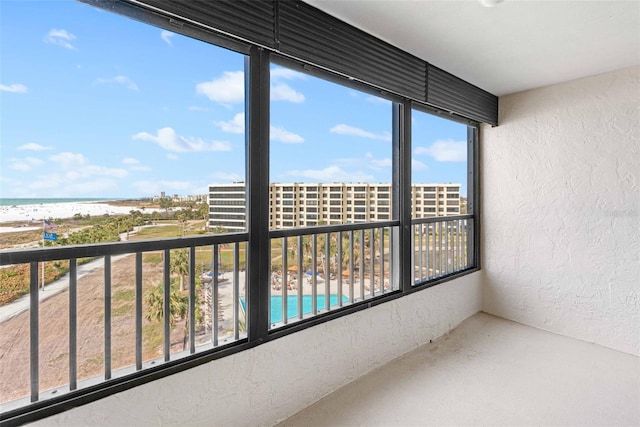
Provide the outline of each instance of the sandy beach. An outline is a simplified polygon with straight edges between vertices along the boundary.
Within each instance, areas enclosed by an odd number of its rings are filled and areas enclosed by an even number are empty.
[[[0,223],[24,221],[42,221],[43,218],[49,219],[70,218],[77,214],[95,216],[100,216],[106,214],[126,214],[133,210],[140,209],[135,206],[113,206],[106,203],[84,202],[66,202],[62,203],[40,204],[9,206],[0,206]],[[151,212],[155,209],[146,209],[145,212]]]

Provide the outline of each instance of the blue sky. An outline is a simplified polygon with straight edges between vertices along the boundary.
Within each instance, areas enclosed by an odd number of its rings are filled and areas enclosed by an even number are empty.
[[[0,33],[2,42],[0,78],[0,197],[147,197],[161,193],[204,194],[208,184],[243,180],[245,175],[243,55],[71,1],[1,1],[0,6]],[[271,74],[271,128],[270,177],[274,182],[391,182],[391,102],[274,65]],[[413,182],[457,182],[466,184],[466,126],[414,111],[413,118]]]

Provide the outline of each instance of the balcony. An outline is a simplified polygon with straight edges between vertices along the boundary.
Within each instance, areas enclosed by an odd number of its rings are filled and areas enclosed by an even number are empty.
[[[638,279],[640,275],[637,184],[640,159],[637,98],[640,70],[636,47],[621,56],[634,58],[631,64],[596,57],[594,45],[609,54],[637,34],[637,4],[572,6],[564,11],[561,29],[545,28],[546,38],[531,30],[548,9],[518,2],[504,5],[525,12],[504,17],[470,10],[479,4],[459,4],[447,24],[481,22],[472,37],[484,40],[481,61],[463,68],[483,74],[481,64],[491,64],[500,92],[500,126],[479,125],[480,151],[474,173],[481,192],[472,199],[476,215],[411,220],[406,205],[401,221],[270,231],[264,221],[249,233],[3,253],[1,264],[28,263],[31,281],[28,349],[22,352],[30,377],[21,400],[2,405],[3,425],[36,420],[36,425],[303,425],[358,424],[638,425],[640,330]],[[114,367],[112,334],[104,333],[99,376],[79,378],[76,307],[73,303],[81,279],[73,279],[78,258],[104,258],[103,283],[97,293],[105,314],[100,326],[107,332],[113,323],[116,256],[126,255],[136,268],[129,280],[134,288],[133,364]],[[162,307],[169,313],[172,251],[186,249],[189,255],[204,251],[212,262],[204,327],[196,327],[196,266],[189,262],[186,341],[173,342],[171,317],[161,317],[161,356],[148,358],[140,354],[141,283],[147,273],[139,265],[147,254],[165,260],[157,274],[163,278]],[[38,326],[44,321],[37,283],[40,261],[69,260],[73,268],[69,284],[68,329],[63,330],[69,373],[59,387],[43,387],[38,378],[44,360]],[[536,53],[515,42],[502,64],[486,60],[501,30],[522,28],[561,47],[574,16],[590,23],[589,33],[573,23],[574,34],[586,37],[604,20],[616,27],[588,44],[590,50],[574,58],[586,57],[613,66],[563,74],[554,68],[553,46],[545,46],[544,62],[532,55],[530,74],[518,53]],[[252,143],[250,174],[252,188],[266,188],[268,173],[262,174],[259,144]],[[268,141],[268,117],[248,114],[255,141]],[[153,22],[178,31],[180,16],[154,9]],[[248,217],[263,220],[269,206],[254,193]],[[441,113],[459,120],[474,110],[447,103]],[[467,84],[426,63],[431,77]],[[183,32],[208,38],[210,29],[195,31],[193,15]],[[223,248],[231,257],[221,278],[217,269]],[[268,70],[268,59],[252,45],[250,54]],[[281,2],[289,17],[306,4]],[[395,114],[415,102],[407,98],[394,103]],[[269,87],[258,71],[251,87]],[[123,10],[130,11],[131,2],[106,2]],[[268,112],[266,99],[249,109]],[[468,57],[446,49],[445,59]],[[384,25],[392,19],[372,20],[382,32]],[[424,97],[430,104],[441,105],[442,99]],[[272,296],[282,301],[274,315]],[[220,313],[230,328],[220,331]],[[393,164],[412,164],[409,155]],[[253,253],[243,266],[241,252]],[[597,8],[591,19],[582,8]],[[620,15],[636,22],[622,26]],[[362,2],[331,2],[343,7]],[[422,12],[412,14],[421,20],[429,18]],[[413,37],[422,46],[428,37]],[[226,30],[220,42],[230,43]],[[537,78],[560,75],[556,81]],[[406,175],[401,190],[410,188]],[[172,2],[141,2],[169,6]],[[231,304],[218,304],[226,296]]]
[[[638,424],[638,365],[636,357],[588,343],[554,334],[482,313],[467,319],[455,329],[432,343],[426,344],[348,384],[278,425],[282,426],[363,425],[399,426],[404,425],[613,425],[625,426]]]

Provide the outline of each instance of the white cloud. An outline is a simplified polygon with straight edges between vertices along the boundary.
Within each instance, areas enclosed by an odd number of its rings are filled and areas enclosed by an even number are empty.
[[[16,170],[25,172],[31,170],[31,168],[28,164],[16,160],[9,165],[9,168]]]
[[[370,95],[365,98],[367,102],[377,104],[390,106],[392,102],[386,99],[375,96]]]
[[[147,172],[152,170],[152,168],[140,164],[140,161],[134,158],[130,157],[127,157],[122,160],[122,163],[129,166],[128,168],[130,171]]]
[[[235,173],[217,172],[211,175],[211,177],[222,182],[236,182],[243,181],[244,177],[241,175]]]
[[[290,69],[279,67],[273,67],[270,71],[270,76],[272,80],[283,79],[291,80],[294,79],[305,79],[306,75],[302,73]]]
[[[196,92],[206,96],[212,101],[227,104],[239,103],[244,102],[244,72],[240,71],[225,71],[221,77],[205,82],[196,84]]]
[[[13,159],[19,170],[29,171],[31,182],[24,182],[19,184],[19,190],[12,192],[23,196],[47,194],[48,197],[71,197],[88,196],[103,192],[112,192],[118,189],[118,181],[128,176],[128,171],[123,169],[94,164],[82,154],[70,152],[61,152],[49,156],[45,164],[44,160],[33,157],[28,157],[24,159]]]
[[[125,178],[129,173],[123,169],[113,168],[92,164],[89,161],[82,153],[62,152],[49,157],[51,167],[54,167],[64,172],[65,179],[74,180],[89,178],[95,176],[107,176],[117,178]]]
[[[423,171],[428,169],[427,165],[420,161],[415,159],[412,159],[412,170],[419,171]]]
[[[285,143],[304,143],[304,138],[299,135],[292,132],[288,131],[282,127],[270,126],[270,140],[279,141]]]
[[[391,135],[387,133],[381,134],[377,134],[344,124],[339,124],[330,129],[330,133],[342,134],[340,135],[356,136],[370,139],[386,141],[392,141]]]
[[[76,183],[69,186],[66,190],[71,194],[86,194],[109,193],[117,190],[118,186],[115,180],[109,179],[95,179],[97,180],[85,181]]]
[[[201,94],[207,96],[210,100],[224,105],[235,104],[244,102],[244,71],[225,71],[221,77],[197,84],[196,89],[197,94]],[[301,93],[296,91],[286,84],[279,82],[271,85],[270,92],[271,100],[279,101],[280,100],[301,103],[305,101],[305,96]],[[276,81],[280,79],[290,79],[305,78],[303,74],[290,70],[280,68],[276,68],[271,71],[272,81]]]
[[[57,174],[42,175],[39,180],[30,183],[27,187],[28,190],[34,190],[39,194],[46,193],[50,196],[57,197],[77,197],[80,195],[93,195],[99,193],[108,193],[117,190],[118,186],[116,181],[109,178],[87,179],[83,178],[78,182],[73,182],[69,181],[68,177],[64,177]]]
[[[187,194],[197,194],[191,191],[197,187],[194,184],[188,181],[179,181],[157,180],[145,180],[143,181],[137,181],[132,183],[132,186],[137,190],[137,194],[144,196],[156,195],[163,191]]]
[[[305,101],[305,96],[301,93],[296,91],[284,83],[278,83],[271,86],[270,92],[270,96],[271,100],[279,101],[277,100],[289,101],[295,103],[301,103]]]
[[[245,119],[245,113],[237,113],[233,118],[233,119],[227,122],[221,121],[214,121],[214,125],[218,127],[224,132],[231,133],[240,134],[244,133]]]
[[[44,163],[42,160],[30,157],[22,159],[14,158],[9,159],[9,168],[20,171],[29,171],[33,169],[33,167],[38,166]]]
[[[442,162],[465,162],[467,159],[467,150],[465,141],[455,141],[451,139],[446,140],[438,140],[428,147],[417,147],[415,150],[415,154],[426,154],[432,157],[437,161]]]
[[[168,127],[157,130],[157,135],[152,135],[146,132],[141,132],[132,136],[133,139],[153,142],[157,144],[162,148],[168,151],[175,152],[190,152],[213,151],[230,151],[231,147],[228,142],[218,141],[206,142],[200,138],[188,137],[180,135],[173,129]]]
[[[34,166],[44,165],[42,164],[46,163],[42,160],[38,158],[31,157],[27,157],[25,160],[30,164]]]
[[[387,170],[390,171],[392,167],[392,158],[375,158],[371,152],[367,152],[364,157],[354,158],[341,158],[333,160],[339,165],[346,166],[350,168],[363,169],[370,169],[378,172]]]
[[[75,50],[75,47],[70,43],[77,38],[76,36],[70,33],[63,29],[51,29],[44,39],[46,43],[57,45],[65,48],[71,50]]]
[[[78,167],[83,165],[87,163],[87,159],[81,154],[79,153],[65,152],[64,152],[50,156],[49,159],[57,166],[64,168],[62,169],[67,169],[73,167]]]
[[[170,46],[172,46],[172,43],[170,39],[171,37],[175,36],[175,33],[166,30],[162,30],[160,35],[163,41],[169,45]]]
[[[96,79],[95,84],[109,84],[116,83],[122,85],[131,90],[138,91],[139,89],[137,84],[127,76],[120,75],[110,78],[100,78]]]
[[[22,84],[18,84],[4,85],[0,84],[0,91],[15,93],[26,93],[28,90],[26,86]]]
[[[224,121],[217,121],[213,123],[224,132],[231,133],[240,134],[244,133],[245,127],[245,113],[239,113],[234,116],[232,120],[226,122]],[[270,128],[270,139],[274,141],[279,141],[285,143],[300,143],[304,142],[304,138],[297,134],[289,131],[282,127],[275,126],[271,125]]]
[[[172,160],[177,160],[180,158],[177,155],[169,153],[169,154],[166,155],[167,159]]]
[[[366,182],[373,181],[374,177],[371,175],[359,171],[355,172],[348,172],[335,165],[320,169],[292,170],[286,173],[287,176],[290,176],[307,179],[311,179],[317,182]]]
[[[392,158],[375,159],[371,153],[367,153],[365,157],[368,162],[371,169],[378,170],[388,169],[392,167]]]
[[[34,143],[28,143],[17,147],[17,150],[39,151],[51,150],[53,148]]]

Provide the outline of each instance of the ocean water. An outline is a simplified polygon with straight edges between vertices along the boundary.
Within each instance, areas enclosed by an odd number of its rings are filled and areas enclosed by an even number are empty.
[[[115,200],[114,198],[0,198],[0,206],[15,206],[25,205],[62,203],[69,202],[95,202]]]

